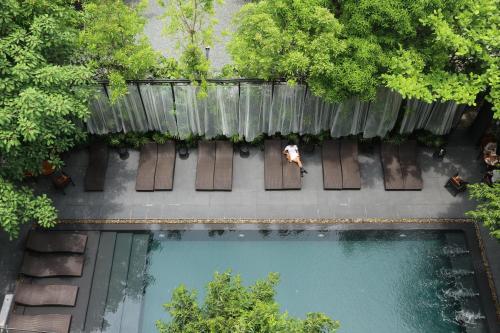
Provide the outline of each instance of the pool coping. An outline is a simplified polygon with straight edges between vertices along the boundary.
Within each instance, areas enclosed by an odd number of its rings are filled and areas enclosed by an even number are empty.
[[[490,333],[500,332],[500,308],[494,283],[477,223],[470,219],[336,219],[225,219],[112,219],[108,220],[98,219],[61,220],[55,229],[60,230],[88,230],[111,231],[142,231],[181,230],[205,230],[214,228],[228,230],[258,230],[264,226],[269,230],[320,230],[324,231],[335,230],[415,230],[419,229],[430,230],[459,230],[464,232],[467,244],[471,254],[480,296],[481,304],[485,313],[488,329]]]

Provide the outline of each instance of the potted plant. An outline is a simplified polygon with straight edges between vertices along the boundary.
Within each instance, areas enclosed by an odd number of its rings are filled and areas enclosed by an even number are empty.
[[[109,146],[116,148],[119,155],[120,159],[124,160],[128,158],[129,154],[128,150],[126,146],[125,138],[125,134],[123,133],[114,133],[110,135],[109,134],[108,140],[109,138],[108,142]]]

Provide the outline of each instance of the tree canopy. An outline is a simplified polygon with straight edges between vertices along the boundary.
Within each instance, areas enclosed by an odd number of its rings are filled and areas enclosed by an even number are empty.
[[[234,275],[229,271],[221,274],[216,273],[213,280],[208,283],[206,297],[203,305],[198,305],[196,291],[187,289],[183,284],[174,290],[172,300],[163,306],[170,314],[172,319],[168,322],[157,321],[156,325],[160,333],[242,333],[247,332],[262,333],[266,332],[281,333],[320,333],[335,332],[339,326],[338,322],[321,313],[308,313],[304,320],[291,317],[286,313],[280,313],[279,306],[275,300],[275,288],[279,281],[279,274],[271,273],[266,279],[258,281],[253,285],[247,287],[243,286],[239,275]]]
[[[496,106],[498,102],[498,55],[500,35],[498,31],[498,22],[500,15],[498,0],[460,0],[456,1],[438,0],[423,1],[405,0],[349,0],[334,2],[319,0],[263,0],[244,5],[235,19],[236,30],[228,48],[234,60],[235,69],[240,75],[268,79],[284,78],[290,81],[305,81],[315,94],[333,101],[341,101],[355,94],[365,99],[373,98],[378,85],[385,85],[401,93],[404,97],[421,99],[430,102],[440,100],[452,100],[460,103],[473,104],[481,91]]]
[[[467,215],[479,222],[484,223],[485,227],[489,229],[492,236],[500,240],[500,183],[496,182],[491,186],[483,183],[473,184],[468,186],[469,194],[471,198],[478,201],[478,205],[475,210],[467,212]]]
[[[83,7],[83,28],[79,35],[79,40],[82,47],[82,54],[81,61],[93,69],[97,79],[109,79],[111,88],[111,101],[113,102],[128,92],[125,79],[142,79],[158,71],[162,71],[162,67],[175,71],[177,65],[170,59],[166,59],[158,52],[153,49],[149,40],[143,33],[146,20],[142,14],[148,0],[143,0],[135,7],[125,4],[123,0],[92,0],[85,3]],[[170,71],[163,70],[163,75],[168,76]]]
[[[42,161],[47,160],[57,166],[61,166],[60,153],[66,151],[86,135],[80,123],[88,117],[87,97],[88,93],[87,87],[93,74],[84,66],[75,65],[71,63],[75,50],[81,16],[68,1],[61,0],[31,1],[5,0],[0,3],[0,211],[0,224],[10,235],[15,237],[19,230],[19,224],[34,220],[43,226],[52,226],[56,220],[56,210],[52,207],[51,202],[45,195],[36,196],[26,187],[20,186],[20,182],[26,174],[38,175],[42,167]]]
[[[212,46],[213,42],[213,30],[217,21],[214,17],[215,12],[214,7],[215,3],[222,3],[222,0],[157,0],[159,4],[165,8],[165,13],[162,18],[165,19],[164,29],[164,33],[173,38],[177,38],[177,46],[182,52],[179,61],[179,68],[181,75],[192,80],[196,80],[201,79],[204,85],[209,72],[210,66],[210,62],[205,56],[202,50],[207,46]]]

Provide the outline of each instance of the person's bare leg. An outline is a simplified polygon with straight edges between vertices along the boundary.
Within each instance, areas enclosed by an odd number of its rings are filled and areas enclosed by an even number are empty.
[[[297,158],[295,161],[298,165],[301,170],[303,167],[303,165],[300,158]]]

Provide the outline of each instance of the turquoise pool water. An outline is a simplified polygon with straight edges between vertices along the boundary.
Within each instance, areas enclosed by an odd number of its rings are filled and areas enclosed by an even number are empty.
[[[279,272],[282,280],[277,290],[277,299],[283,310],[301,318],[308,312],[317,311],[325,313],[341,322],[340,333],[419,333],[486,332],[473,271],[464,236],[461,232],[434,231],[236,231],[187,231],[154,233],[151,239],[147,270],[147,280],[142,309],[141,332],[155,332],[154,322],[159,319],[169,320],[161,305],[169,301],[173,290],[181,283],[198,290],[201,300],[204,296],[204,288],[215,272],[229,269],[242,275],[244,282],[249,284],[266,276],[270,272]]]

